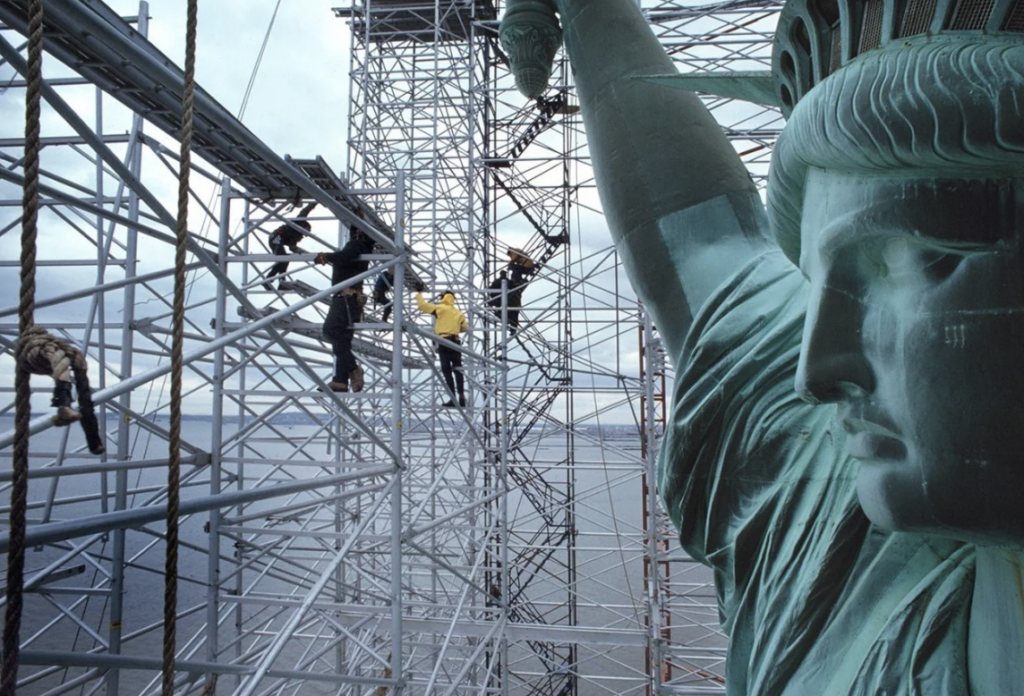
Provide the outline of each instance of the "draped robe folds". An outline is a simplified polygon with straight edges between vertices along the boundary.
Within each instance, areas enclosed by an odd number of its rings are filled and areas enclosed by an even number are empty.
[[[661,491],[685,550],[714,570],[722,624],[730,637],[726,681],[731,696],[968,696],[966,661],[967,624],[974,576],[974,546],[942,538],[886,531],[870,524],[857,503],[855,480],[857,463],[846,454],[845,437],[832,406],[812,406],[800,400],[793,389],[808,290],[804,279],[779,251],[761,254],[720,287],[697,315],[687,341],[659,466]]]

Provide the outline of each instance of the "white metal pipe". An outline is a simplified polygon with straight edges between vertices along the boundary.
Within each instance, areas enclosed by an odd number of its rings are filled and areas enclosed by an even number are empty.
[[[393,316],[394,326],[392,338],[392,416],[393,422],[391,443],[395,461],[393,473],[394,481],[391,503],[391,624],[392,636],[391,661],[391,676],[401,684],[403,677],[403,591],[402,582],[403,560],[402,507],[404,463],[402,456],[402,437],[403,413],[402,394],[404,303],[405,264],[401,261],[396,265],[393,277]],[[399,171],[396,184],[397,189],[395,234],[398,248],[405,248],[405,203],[406,193],[404,172]]]
[[[88,474],[105,473],[122,470],[131,470],[167,466],[167,458],[118,461],[109,461],[96,464],[39,468],[31,470],[28,475],[29,479],[57,478]],[[3,470],[0,474],[0,483],[10,482],[13,477],[13,472]],[[197,460],[196,455],[187,455],[182,458],[183,463],[195,464]]]
[[[127,264],[125,268],[124,303],[122,318],[120,373],[121,380],[130,379],[132,374],[134,338],[131,327],[135,314],[135,278],[137,274],[138,234],[133,226],[128,226],[125,253]],[[124,580],[126,545],[126,533],[124,529],[114,529],[111,565],[111,605],[109,629],[109,651],[113,656],[120,653],[122,640]],[[128,505],[128,471],[120,468],[115,474],[115,511],[124,511]],[[116,459],[125,461],[131,458],[130,430],[129,423],[122,418],[118,430]],[[127,216],[130,222],[137,223],[139,218],[139,196],[129,187]],[[119,696],[119,670],[115,668],[106,673],[106,696]],[[144,37],[148,35],[148,0],[140,0],[138,32]],[[130,171],[137,177],[141,175],[141,148],[135,145],[128,163]],[[133,114],[132,134],[136,144],[144,129],[144,122],[140,114]],[[122,409],[131,410],[131,391],[118,394],[118,404]],[[119,186],[119,196],[123,191],[126,183],[122,180]],[[111,225],[110,236],[114,237],[114,229]]]
[[[390,491],[396,479],[391,482],[362,518],[357,530],[330,562],[316,582],[306,595],[299,606],[292,614],[263,655],[253,675],[234,691],[234,696],[252,696],[259,685],[268,674],[271,665],[291,638],[297,627],[333,576],[334,570],[347,556],[358,537],[374,518],[376,512],[389,497]]]
[[[26,533],[26,545],[33,546],[49,544],[94,533],[142,526],[166,517],[166,504],[157,504],[139,508],[135,508],[30,527]],[[215,496],[200,497],[184,501],[180,505],[180,514],[184,516],[217,508],[225,508],[273,498],[384,473],[386,470],[370,470],[324,477],[277,485],[261,489],[225,493]],[[10,540],[9,533],[1,533],[0,538],[0,553],[7,553]]]
[[[499,459],[498,464],[499,486],[503,493],[499,505],[499,517],[501,528],[499,542],[500,568],[500,588],[502,602],[503,620],[506,624],[510,622],[509,546],[508,481],[509,436],[508,432],[509,416],[508,370],[507,366],[499,372],[500,388],[500,401],[499,405],[500,421]],[[503,631],[500,642],[499,651],[502,696],[509,696],[509,639]],[[507,359],[508,347],[508,320],[507,309],[508,283],[507,278],[501,283],[501,337],[502,353]]]
[[[184,365],[205,357],[217,350],[259,330],[270,327],[278,319],[284,318],[341,290],[364,280],[373,274],[370,270],[324,290],[247,325],[243,328],[210,341],[207,345],[188,353],[183,359]],[[170,372],[170,364],[158,366],[137,374],[105,389],[93,393],[93,403],[98,405],[130,392],[141,385],[158,378]],[[41,416],[30,421],[30,434],[41,432],[53,426],[49,416]],[[0,449],[10,446],[13,441],[13,432],[0,434]]]
[[[209,511],[208,530],[206,624],[206,660],[216,663],[219,647],[218,595],[220,586],[220,529],[222,513],[219,507]],[[216,496],[221,493],[223,438],[225,346],[214,351],[212,419],[210,454],[210,496]],[[220,195],[220,215],[218,231],[218,261],[222,272],[227,273],[226,261],[230,236],[230,181],[225,177],[222,181]],[[227,294],[223,286],[218,283],[216,294],[214,337],[223,338],[226,315]],[[216,687],[212,676],[206,676],[207,688],[211,690]]]

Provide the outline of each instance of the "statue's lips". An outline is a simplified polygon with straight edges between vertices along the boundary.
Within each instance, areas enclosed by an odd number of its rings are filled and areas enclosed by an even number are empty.
[[[849,414],[842,418],[842,426],[848,434],[847,447],[850,456],[860,460],[872,460],[893,461],[905,459],[907,452],[905,444],[894,426],[880,414],[873,417],[866,417],[862,414]]]

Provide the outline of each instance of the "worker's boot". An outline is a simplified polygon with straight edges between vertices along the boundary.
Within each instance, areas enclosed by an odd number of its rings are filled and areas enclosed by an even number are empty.
[[[467,402],[466,398],[464,394],[460,393],[459,398],[459,405],[462,407],[466,407],[467,403]]]
[[[57,408],[57,413],[51,419],[52,423],[57,426],[66,426],[81,420],[81,414],[71,407],[73,402],[72,387],[71,382],[57,381],[54,388],[51,405]]]
[[[334,392],[348,392],[349,388],[348,381],[337,381],[333,380],[328,383],[328,387]]]
[[[356,366],[349,374],[352,392],[361,392],[364,387],[364,371],[360,366]]]

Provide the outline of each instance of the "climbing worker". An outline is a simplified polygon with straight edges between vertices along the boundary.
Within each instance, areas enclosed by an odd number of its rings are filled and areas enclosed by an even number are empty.
[[[506,270],[501,270],[498,277],[489,285],[489,296],[488,305],[493,308],[494,314],[500,322],[502,314],[502,290],[503,286],[508,286],[508,295],[505,297],[509,304],[507,314],[509,328],[513,334],[518,324],[518,310],[511,307],[512,298],[511,287],[507,278],[508,274]]]
[[[536,264],[523,250],[510,247],[507,252],[509,259],[507,269],[500,272],[499,277],[492,282],[489,288],[493,293],[489,304],[495,308],[495,313],[500,319],[501,313],[501,297],[500,293],[503,281],[507,281],[507,318],[510,335],[514,335],[518,330],[523,291],[531,278],[537,271]]]
[[[268,243],[271,251],[274,255],[285,257],[289,255],[284,247],[289,247],[293,253],[303,253],[298,245],[311,229],[310,223],[305,219],[318,203],[314,201],[302,209],[297,217],[280,226],[271,233]],[[273,291],[271,280],[286,273],[289,265],[288,261],[284,260],[278,262],[273,265],[267,275],[267,281],[262,284],[267,291]],[[285,281],[283,277],[278,284],[278,290],[285,290]],[[305,230],[304,234],[301,230]]]
[[[394,284],[394,269],[388,268],[377,276],[374,284],[373,293],[373,299],[375,307],[384,306],[381,321],[386,322],[388,321],[393,309],[393,302],[389,300],[388,294],[393,290]]]
[[[77,421],[81,422],[89,451],[94,454],[102,454],[105,450],[94,411],[87,371],[88,365],[82,353],[74,346],[53,336],[41,327],[34,326],[21,335],[16,353],[19,357],[20,365],[31,374],[51,376],[55,381],[51,405],[57,408],[57,413],[50,419],[55,426],[66,426]],[[78,395],[79,411],[73,410],[72,375]]]
[[[331,342],[335,361],[334,375],[328,386],[335,392],[348,392],[350,387],[353,392],[361,392],[364,386],[364,371],[357,363],[352,351],[352,343],[354,336],[354,324],[362,320],[362,309],[365,303],[362,281],[335,293],[323,326],[323,334]],[[318,253],[314,261],[320,265],[329,264],[333,266],[331,284],[335,285],[367,271],[370,262],[359,258],[373,251],[372,243],[359,227],[351,227],[349,242],[339,251]]]
[[[464,313],[455,307],[455,295],[450,291],[441,292],[439,304],[432,304],[425,301],[422,295],[422,284],[416,292],[417,305],[421,312],[434,316],[434,333],[441,339],[438,343],[438,352],[441,364],[441,371],[452,398],[443,404],[444,407],[455,407],[454,399],[457,394],[459,406],[466,407],[461,351],[454,347],[461,344],[459,334],[468,330],[469,326]]]
[[[535,263],[523,250],[516,248],[509,248],[507,252],[509,259],[507,268],[508,276],[508,320],[510,333],[514,335],[518,329],[522,297],[526,286],[537,271]]]
[[[522,288],[528,283],[537,270],[535,263],[523,250],[516,248],[508,248],[507,253],[509,258],[509,262],[507,267],[511,286],[521,293]]]

